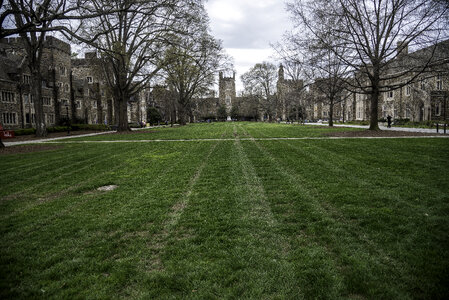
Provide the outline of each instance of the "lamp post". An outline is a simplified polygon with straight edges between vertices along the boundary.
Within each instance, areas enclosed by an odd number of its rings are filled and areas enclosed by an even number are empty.
[[[67,123],[67,135],[70,135],[70,125],[71,127],[69,115],[68,105],[66,105],[66,109]]]

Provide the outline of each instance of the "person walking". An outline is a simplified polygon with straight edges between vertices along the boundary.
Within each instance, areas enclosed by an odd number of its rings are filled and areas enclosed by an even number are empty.
[[[391,128],[391,124],[392,118],[389,114],[387,117],[387,127],[390,128]]]

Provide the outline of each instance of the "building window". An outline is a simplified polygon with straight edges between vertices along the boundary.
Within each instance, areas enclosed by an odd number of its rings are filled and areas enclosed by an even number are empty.
[[[62,105],[67,106],[69,105],[69,103],[67,99],[63,99],[61,100],[62,104]]]
[[[59,89],[62,89],[63,87],[63,83],[62,82],[58,82],[58,84],[57,84]]]
[[[89,83],[93,83],[93,78],[90,76],[87,77],[87,82]]]
[[[76,107],[77,109],[81,109],[81,102],[82,101],[78,100],[76,102]]]
[[[60,66],[59,68],[59,72],[61,76],[65,76],[66,74],[66,68],[64,66]]]
[[[34,99],[33,95],[28,94],[24,94],[23,96],[24,102],[24,104],[31,104],[29,103],[33,104],[34,103]],[[30,100],[31,98],[31,102]]]
[[[26,113],[25,118],[26,123],[29,124],[30,124],[30,114],[28,113]],[[35,121],[35,115],[33,112],[31,115],[31,121],[34,125]]]
[[[231,105],[231,96],[227,95],[229,96],[226,96],[226,105],[229,106]]]
[[[440,116],[441,110],[441,103],[437,103],[439,104],[436,104],[435,113],[436,116]]]
[[[408,107],[406,110],[406,118],[409,119],[410,119],[410,110]]]
[[[15,125],[17,120],[16,115],[16,113],[6,112],[7,113],[2,113],[3,124],[11,125]]]
[[[426,85],[426,82],[423,78],[420,82],[420,87],[423,91],[424,90]]]
[[[49,97],[43,97],[43,105],[50,106],[51,106],[51,98]]]
[[[92,101],[92,106],[93,108],[97,108],[97,101],[95,100],[96,101]]]
[[[30,84],[31,78],[31,76],[29,75],[23,75],[23,83],[26,84]]]
[[[389,91],[387,95],[388,98],[393,98],[394,96],[394,91]]]
[[[15,94],[13,92],[7,91],[1,91],[1,98],[2,102],[13,103],[15,103]]]
[[[440,74],[438,74],[436,80],[436,89],[438,90],[442,90],[443,88],[443,84],[442,75]]]
[[[69,90],[69,85],[67,84],[65,84],[64,88],[65,92],[68,92]]]
[[[47,117],[47,124],[54,124],[55,122],[55,118],[54,114],[48,114]]]
[[[46,80],[42,80],[41,83],[42,83],[42,87],[45,87],[43,88],[47,87],[47,83]]]
[[[409,96],[411,95],[411,87],[409,83],[406,87],[406,95]]]

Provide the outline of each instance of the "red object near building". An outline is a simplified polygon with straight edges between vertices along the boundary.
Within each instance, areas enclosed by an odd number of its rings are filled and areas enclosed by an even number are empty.
[[[5,139],[8,138],[14,138],[15,136],[14,131],[10,130],[5,130],[7,131],[0,131],[0,136],[3,140],[4,137]]]
[[[0,126],[0,138],[14,138],[15,136],[14,131],[10,130],[3,130],[3,127],[1,123]]]

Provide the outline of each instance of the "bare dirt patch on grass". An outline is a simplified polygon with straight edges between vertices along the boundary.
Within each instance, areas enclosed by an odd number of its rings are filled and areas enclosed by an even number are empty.
[[[430,133],[416,132],[384,130],[373,131],[369,130],[365,130],[361,131],[345,131],[333,132],[323,133],[323,136],[332,137],[403,137],[412,136],[410,137],[417,136],[437,136],[442,135],[437,133]]]
[[[33,145],[27,145],[13,146],[4,148],[0,148],[0,156],[3,155],[7,155],[21,153],[27,153],[43,151],[57,150],[62,148],[65,146],[61,145],[46,145],[37,144]]]

